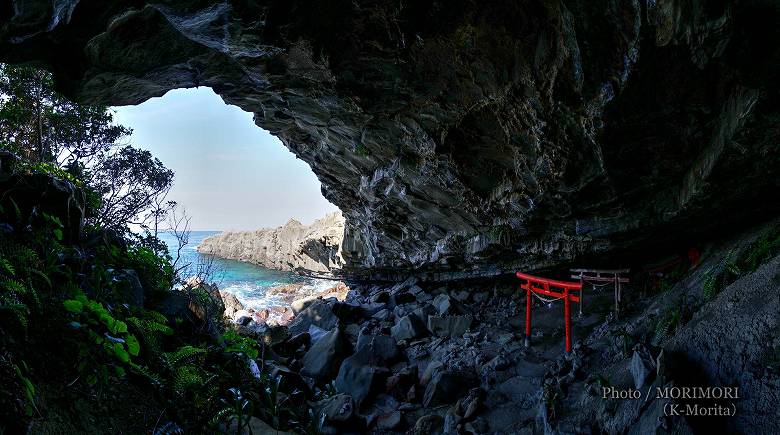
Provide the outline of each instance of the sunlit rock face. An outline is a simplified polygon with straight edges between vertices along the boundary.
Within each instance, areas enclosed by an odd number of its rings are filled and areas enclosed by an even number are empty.
[[[198,252],[225,258],[253,263],[267,268],[288,271],[300,271],[306,273],[319,273],[336,272],[342,265],[340,248],[344,233],[344,219],[341,213],[335,212],[315,221],[309,225],[305,225],[293,219],[289,220],[285,225],[275,228],[265,228],[252,231],[229,231],[206,238],[197,248]]]
[[[683,244],[705,232],[777,213],[778,119],[779,11],[772,1],[671,1],[408,1],[246,1],[216,2],[184,0],[162,2],[74,0],[13,0],[0,7],[0,60],[12,62],[40,61],[53,71],[63,92],[81,101],[111,104],[135,104],[179,87],[210,86],[228,103],[254,113],[256,124],[278,136],[290,150],[309,164],[322,182],[324,195],[347,215],[343,254],[351,267],[386,271],[430,270],[445,276],[494,273],[519,267],[538,268],[586,255],[618,253],[673,241]]]

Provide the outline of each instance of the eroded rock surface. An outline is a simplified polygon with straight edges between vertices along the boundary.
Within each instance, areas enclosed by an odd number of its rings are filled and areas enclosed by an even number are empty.
[[[324,272],[329,273],[340,268],[343,264],[341,249],[344,232],[344,219],[341,213],[335,212],[315,221],[310,225],[304,225],[293,219],[281,227],[253,231],[227,232],[207,238],[197,247],[198,252],[257,264],[267,268],[292,271]]]
[[[778,94],[777,87],[780,53],[778,4],[766,1],[553,1],[443,2],[438,0],[357,2],[241,1],[115,2],[15,0],[0,9],[0,61],[40,62],[50,66],[62,91],[81,101],[132,105],[179,87],[209,86],[227,102],[255,114],[256,124],[278,136],[291,151],[309,164],[322,183],[324,196],[343,210],[347,218],[344,254],[350,268],[374,267],[373,276],[417,268],[463,276],[545,266],[580,255],[608,252],[674,240],[777,210],[776,193]]]

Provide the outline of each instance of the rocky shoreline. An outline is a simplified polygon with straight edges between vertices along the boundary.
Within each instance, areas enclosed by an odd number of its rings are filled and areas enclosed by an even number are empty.
[[[224,290],[218,290],[216,284],[204,284],[211,289],[210,294],[218,295],[224,308],[223,319],[239,326],[239,332],[246,332],[250,334],[258,329],[269,327],[286,326],[292,321],[295,315],[317,300],[333,298],[339,301],[344,301],[350,290],[343,282],[334,282],[333,286],[323,290],[306,291],[306,283],[297,283],[274,286],[266,290],[266,296],[277,296],[287,305],[257,309],[245,305],[234,294]],[[201,282],[199,286],[205,286]]]
[[[343,265],[341,246],[344,235],[344,218],[340,212],[335,212],[315,221],[310,225],[304,225],[293,219],[281,227],[251,231],[227,232],[207,238],[197,247],[199,253],[212,255],[223,258],[248,262],[271,269],[320,274],[327,274]]]
[[[601,396],[604,386],[619,391],[671,388],[688,382],[689,372],[699,370],[680,361],[696,360],[715,365],[702,369],[712,375],[709,385],[730,385],[728,374],[741,367],[738,360],[714,357],[725,353],[726,349],[704,346],[707,331],[688,319],[723,317],[728,304],[708,303],[701,283],[714,273],[720,273],[735,251],[751,249],[750,235],[712,250],[706,261],[670,289],[648,299],[633,289],[628,290],[625,316],[614,318],[612,292],[590,289],[584,314],[574,318],[574,345],[571,355],[563,353],[561,306],[536,306],[531,348],[523,345],[522,315],[526,305],[513,280],[471,281],[426,284],[413,277],[401,283],[382,285],[339,284],[322,293],[294,300],[299,288],[294,284],[274,289],[291,300],[291,308],[278,313],[245,311],[231,295],[222,294],[228,315],[240,334],[254,338],[263,346],[262,368],[266,373],[281,380],[279,395],[304,394],[323,421],[322,434],[377,433],[438,434],[463,433],[655,433],[659,431],[691,433],[691,423],[681,417],[663,417],[663,407],[673,400],[667,398],[647,401],[609,400]],[[745,382],[761,385],[762,397],[752,395],[747,387],[737,406],[741,428],[758,428],[762,399],[778,381],[778,373],[744,373]],[[777,279],[779,257],[724,289],[720,295],[740,307],[748,303],[745,288],[769,292],[770,286],[753,286],[753,281]],[[757,356],[770,330],[743,335],[741,345]],[[672,329],[660,328],[671,313],[688,312]],[[727,315],[737,323],[752,315],[747,310]],[[778,308],[774,301],[763,308],[767,314]],[[700,344],[690,348],[682,344],[689,341]],[[777,325],[777,316],[765,321]]]

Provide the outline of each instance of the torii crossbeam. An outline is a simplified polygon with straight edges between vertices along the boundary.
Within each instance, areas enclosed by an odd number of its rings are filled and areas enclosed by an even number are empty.
[[[602,269],[570,269],[572,279],[580,279],[580,285],[586,282],[593,283],[614,283],[615,316],[618,320],[620,313],[620,306],[622,299],[622,284],[628,283],[629,279],[622,276],[629,273],[630,269],[616,269],[612,270]],[[580,301],[580,315],[582,312],[582,304]]]

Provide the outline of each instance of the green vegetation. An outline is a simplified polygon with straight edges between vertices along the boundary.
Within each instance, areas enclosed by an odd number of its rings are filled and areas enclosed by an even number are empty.
[[[613,333],[613,342],[615,346],[622,354],[626,358],[631,356],[632,349],[636,343],[636,339],[624,328],[622,328]]]
[[[51,76],[48,72],[29,67],[0,64],[0,148],[13,153],[21,159],[19,172],[50,174],[60,180],[67,180],[84,190],[91,213],[87,217],[90,224],[123,232],[131,223],[154,231],[176,204],[166,200],[174,174],[148,152],[125,144],[132,130],[114,122],[113,112],[102,106],[89,106],[71,102],[57,93]]]
[[[680,304],[676,308],[670,311],[664,316],[659,319],[656,325],[652,342],[655,345],[659,345],[668,338],[671,337],[680,325],[681,321],[681,313]]]
[[[257,367],[256,362],[264,353],[263,343],[224,328],[222,300],[200,284],[179,290],[176,261],[155,234],[160,223],[175,204],[165,200],[173,175],[147,152],[116,144],[130,130],[113,124],[111,113],[104,108],[90,108],[63,100],[53,90],[49,74],[27,68],[0,66],[0,148],[0,212],[0,384],[0,433],[241,433],[252,418],[260,418],[278,429],[296,428],[316,433],[321,424],[307,404],[305,393],[286,386],[283,378]],[[133,235],[127,228],[134,223],[147,231]]]
[[[705,300],[711,300],[725,288],[743,276],[754,271],[761,265],[780,253],[780,224],[776,224],[763,231],[748,247],[740,251],[732,250],[721,263],[708,272],[702,285],[702,295]]]
[[[283,389],[283,378],[263,371],[256,377],[249,363],[262,355],[262,343],[223,328],[219,305],[205,289],[197,287],[186,292],[172,289],[176,280],[169,255],[148,237],[119,237],[109,229],[88,225],[77,241],[67,241],[65,235],[71,231],[62,216],[44,214],[42,219],[31,219],[34,209],[10,205],[21,199],[6,191],[0,212],[0,225],[8,230],[0,233],[0,381],[5,386],[0,398],[0,420],[6,433],[25,432],[30,426],[44,433],[49,421],[68,421],[65,431],[97,433],[117,427],[132,433],[149,432],[155,425],[179,428],[187,432],[222,432],[246,425],[250,417],[257,417],[282,430],[294,426],[316,434],[317,420],[300,393]],[[136,276],[144,295],[141,304],[132,293]]]

